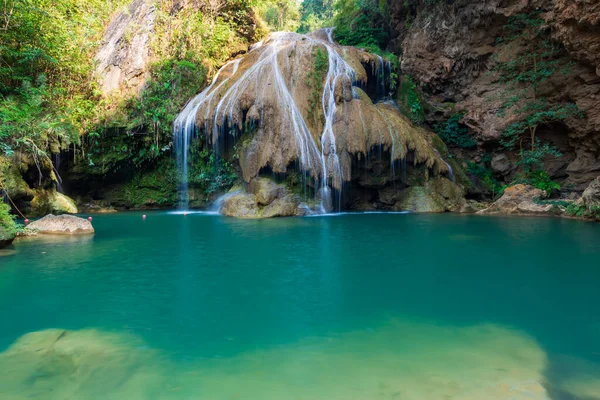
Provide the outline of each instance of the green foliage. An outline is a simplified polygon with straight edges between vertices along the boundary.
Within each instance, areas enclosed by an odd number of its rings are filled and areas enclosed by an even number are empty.
[[[50,164],[50,154],[78,142],[78,136],[89,128],[94,122],[96,100],[92,76],[93,66],[93,53],[109,15],[125,1],[83,0],[6,0],[0,10],[0,143],[0,154],[10,155],[16,152],[35,162],[40,173],[49,171],[42,164]]]
[[[271,30],[278,31],[295,31],[299,28],[300,18],[300,14],[299,3],[295,0],[268,0],[259,5],[259,14]]]
[[[38,165],[48,160],[51,145],[58,149],[60,145],[66,146],[78,142],[78,133],[75,128],[68,120],[60,108],[56,109],[56,105],[52,103],[52,88],[48,87],[43,75],[39,75],[35,85],[24,79],[20,88],[15,89],[14,93],[4,98],[0,105],[0,154],[10,156],[16,152],[31,155]]]
[[[321,98],[324,86],[325,79],[329,66],[329,61],[327,53],[320,48],[315,48],[313,52],[314,61],[312,70],[309,73],[307,79],[307,85],[312,89],[308,99],[309,105],[308,112],[308,116],[316,125],[317,121],[316,121],[318,113],[317,112],[321,103]]]
[[[493,171],[484,163],[483,165],[471,161],[467,163],[467,171],[479,180],[486,190],[490,191],[493,195],[493,197],[497,197],[501,196],[506,186],[501,185],[494,177]]]
[[[587,206],[583,204],[572,203],[567,206],[566,210],[566,214],[575,217],[590,219],[594,219],[595,220],[600,221],[600,206],[597,205]]]
[[[179,177],[173,161],[169,160],[165,160],[154,169],[143,171],[137,171],[126,183],[117,185],[104,192],[109,203],[118,207],[137,208],[160,207],[168,207],[177,203],[177,186]]]
[[[331,26],[334,15],[334,0],[303,0],[300,10],[300,19],[298,31],[300,33],[307,33],[323,27]]]
[[[387,2],[375,0],[337,0],[335,3],[335,16],[334,20],[335,32],[335,38],[340,44],[365,48],[371,52],[380,53],[381,49],[385,48],[388,37],[388,34],[385,28],[389,23],[389,19],[387,7]]]
[[[232,164],[214,153],[201,144],[201,140],[197,140],[192,148],[191,164],[188,181],[190,186],[200,188],[207,199],[211,194],[225,192],[231,188],[239,179],[235,170]]]
[[[519,183],[526,184],[533,186],[541,190],[545,191],[549,194],[555,191],[560,191],[561,187],[558,183],[552,180],[545,171],[541,170],[537,170],[528,173],[524,176],[516,179],[511,185]]]
[[[538,11],[527,14],[521,14],[510,17],[505,27],[506,36],[496,39],[499,44],[516,43],[518,51],[507,60],[496,60],[495,70],[499,75],[499,82],[504,88],[501,99],[503,104],[499,112],[502,116],[510,112],[517,120],[509,126],[503,134],[501,143],[510,150],[518,149],[521,159],[519,163],[527,173],[542,168],[544,159],[548,156],[560,156],[560,152],[548,143],[542,143],[536,136],[538,128],[543,125],[549,125],[562,122],[572,117],[580,117],[581,113],[575,104],[552,104],[543,96],[541,85],[557,72],[569,73],[570,65],[562,63],[560,57],[560,48],[551,41],[550,34],[544,30],[544,22]]]
[[[117,171],[125,166],[146,167],[151,168],[162,157],[168,155],[172,149],[172,128],[174,120],[187,101],[200,91],[208,81],[210,71],[214,71],[235,53],[246,49],[248,40],[258,34],[257,29],[251,28],[255,23],[252,8],[274,3],[264,0],[230,0],[217,4],[203,3],[200,13],[192,7],[185,7],[173,16],[171,12],[172,2],[165,0],[159,0],[154,33],[151,45],[156,61],[150,68],[150,78],[141,94],[124,100],[104,116],[101,126],[87,134],[87,154],[81,158],[79,169],[93,173],[104,174]],[[117,99],[109,99],[113,104]]]
[[[424,120],[424,110],[423,110],[421,97],[413,80],[410,76],[404,76],[400,81],[400,85],[398,93],[398,101],[402,110],[410,119],[414,123],[422,123]]]
[[[20,226],[15,222],[15,218],[10,212],[11,209],[10,206],[2,201],[0,201],[0,240],[12,238],[17,232]]]
[[[456,113],[449,118],[449,119],[442,123],[435,126],[434,130],[442,139],[445,143],[453,146],[470,149],[477,147],[477,142],[470,136],[468,134],[466,127],[460,124],[460,120],[462,117],[462,113]]]

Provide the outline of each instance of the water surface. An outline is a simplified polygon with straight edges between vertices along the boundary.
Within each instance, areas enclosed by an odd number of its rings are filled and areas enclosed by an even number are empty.
[[[5,399],[357,399],[580,399],[600,399],[600,225],[567,220],[431,215],[377,214],[247,221],[213,215],[154,213],[143,220],[140,212],[94,216],[95,237],[21,240],[0,261],[0,380],[0,398]]]

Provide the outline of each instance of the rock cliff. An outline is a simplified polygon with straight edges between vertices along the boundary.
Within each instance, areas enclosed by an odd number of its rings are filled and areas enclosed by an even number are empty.
[[[457,112],[465,113],[461,120],[478,143],[478,149],[464,157],[479,160],[485,151],[496,157],[514,159],[516,154],[504,150],[499,144],[502,134],[518,117],[513,113],[501,113],[502,78],[498,72],[498,64],[521,56],[528,43],[523,38],[511,40],[498,40],[507,36],[507,26],[522,16],[534,15],[542,22],[535,27],[548,34],[555,53],[552,62],[556,65],[569,65],[568,73],[553,73],[539,88],[551,107],[560,104],[575,104],[582,114],[556,122],[549,121],[539,128],[538,136],[556,146],[564,156],[546,162],[546,169],[550,176],[561,183],[564,190],[582,191],[600,172],[600,3],[595,0],[464,0],[440,2],[425,2],[413,0],[405,2],[390,2],[393,38],[390,46],[401,55],[402,73],[412,76],[418,83],[429,106],[426,120],[432,124]],[[512,171],[507,168],[494,169],[508,184]]]

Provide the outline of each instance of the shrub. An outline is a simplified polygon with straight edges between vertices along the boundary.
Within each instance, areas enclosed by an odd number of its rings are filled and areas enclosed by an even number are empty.
[[[468,149],[477,147],[477,142],[472,137],[468,135],[466,127],[460,124],[460,120],[463,114],[457,113],[453,115],[446,121],[435,126],[434,130],[446,144]]]

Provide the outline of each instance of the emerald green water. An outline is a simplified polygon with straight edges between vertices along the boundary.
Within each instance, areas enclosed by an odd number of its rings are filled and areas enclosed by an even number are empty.
[[[528,399],[579,400],[600,399],[600,225],[567,220],[426,215],[371,214],[247,221],[202,214],[181,215],[155,212],[142,221],[141,212],[94,216],[95,237],[21,240],[0,259],[0,399],[346,399]]]

